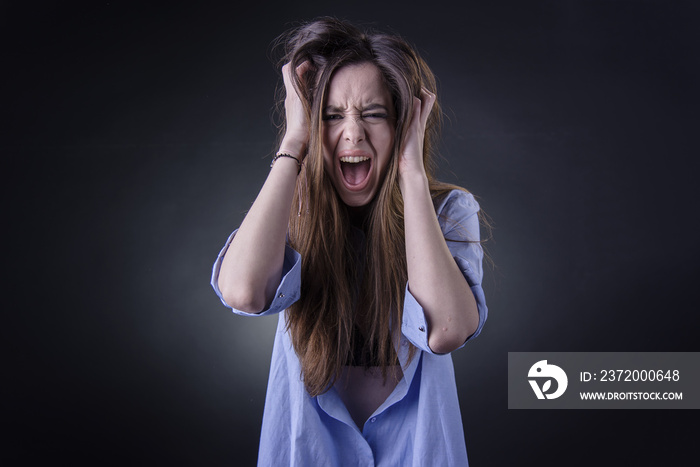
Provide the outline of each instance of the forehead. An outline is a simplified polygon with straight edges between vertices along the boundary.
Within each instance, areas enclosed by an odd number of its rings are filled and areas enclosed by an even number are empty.
[[[345,66],[335,71],[330,81],[327,97],[327,104],[340,107],[362,106],[372,103],[378,103],[387,106],[391,103],[391,96],[379,70],[373,63],[359,63]]]

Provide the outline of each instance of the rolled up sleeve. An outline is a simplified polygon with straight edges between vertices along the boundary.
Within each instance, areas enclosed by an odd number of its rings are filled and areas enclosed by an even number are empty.
[[[234,308],[225,301],[219,288],[218,282],[221,265],[232,240],[235,236],[237,229],[228,238],[224,246],[220,252],[213,266],[211,280],[211,284],[215,292],[223,304],[237,314],[247,316],[263,316],[278,313],[288,308],[299,299],[300,293],[300,281],[301,255],[287,244],[285,248],[282,276],[280,283],[277,289],[273,300],[268,308],[259,313],[248,313]]]
[[[439,222],[448,247],[455,261],[468,283],[476,301],[479,318],[477,329],[459,348],[463,347],[466,343],[480,334],[487,318],[488,312],[482,287],[483,269],[482,265],[483,257],[483,250],[479,242],[480,238],[478,212],[480,208],[477,202],[471,194],[457,190],[449,193],[437,209]],[[402,332],[417,348],[434,355],[428,344],[428,328],[424,310],[410,292],[407,285],[405,291],[402,324]]]

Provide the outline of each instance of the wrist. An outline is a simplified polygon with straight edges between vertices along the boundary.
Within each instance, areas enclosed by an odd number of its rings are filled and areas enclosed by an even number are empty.
[[[295,157],[300,161],[302,161],[306,153],[307,145],[306,139],[293,136],[287,134],[284,137],[279,147],[277,154],[283,153],[288,154]]]
[[[292,156],[287,154],[279,155],[279,154],[275,156],[271,162],[270,167],[270,171],[278,174],[291,173],[293,172],[295,177],[299,174],[300,170],[300,163]]]
[[[273,168],[276,162],[280,159],[287,159],[292,160],[296,163],[297,167],[297,174],[300,173],[302,165],[301,166],[301,161],[296,157],[289,154],[288,153],[278,152],[273,158],[270,165],[270,168]]]
[[[405,196],[408,190],[418,190],[423,191],[429,188],[429,182],[426,174],[424,170],[417,170],[413,171],[405,170],[399,173],[399,186],[402,193]]]

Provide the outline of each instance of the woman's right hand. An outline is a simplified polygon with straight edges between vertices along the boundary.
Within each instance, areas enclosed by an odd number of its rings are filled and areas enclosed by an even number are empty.
[[[286,93],[285,102],[286,131],[279,149],[279,153],[286,153],[298,157],[301,161],[305,155],[309,138],[309,124],[303,104],[294,86],[291,66],[289,62],[282,67],[283,79]],[[297,75],[303,83],[304,75],[308,70],[310,66],[310,62],[306,61],[297,67],[295,71]]]

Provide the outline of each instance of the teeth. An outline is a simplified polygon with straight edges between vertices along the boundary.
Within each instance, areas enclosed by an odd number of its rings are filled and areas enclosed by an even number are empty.
[[[349,163],[358,163],[364,161],[369,160],[369,157],[363,156],[345,156],[340,158],[341,163],[342,162]]]

